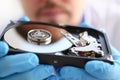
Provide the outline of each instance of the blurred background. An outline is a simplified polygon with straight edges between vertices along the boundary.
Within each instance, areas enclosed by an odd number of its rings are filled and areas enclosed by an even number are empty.
[[[109,11],[115,12],[118,11],[118,6],[120,11],[120,0],[87,0],[87,6],[86,4],[87,17],[86,15],[87,19],[87,22],[89,22],[91,18],[92,17],[90,12],[92,12],[88,10],[92,10],[90,9],[95,10],[96,10],[97,14],[97,17],[98,15],[99,19],[102,19],[105,15],[106,17],[106,12]],[[6,25],[4,24],[8,23],[9,20],[16,20],[20,18],[23,14],[22,8],[19,2],[21,1],[19,0],[1,0],[0,4],[0,27],[2,27],[1,25]],[[101,21],[103,22],[106,20]]]
[[[7,23],[8,24],[10,20],[16,20],[22,16],[23,14],[23,12],[19,2],[19,0],[1,0],[0,5],[0,34],[1,32],[2,31],[5,26],[6,28]]]

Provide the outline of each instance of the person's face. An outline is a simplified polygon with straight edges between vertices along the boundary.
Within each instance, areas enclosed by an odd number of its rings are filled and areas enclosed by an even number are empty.
[[[77,25],[78,25],[83,15],[83,9],[85,4],[85,0],[22,0],[23,7],[25,11],[25,13],[30,19],[30,20],[34,21],[47,22],[61,24]]]

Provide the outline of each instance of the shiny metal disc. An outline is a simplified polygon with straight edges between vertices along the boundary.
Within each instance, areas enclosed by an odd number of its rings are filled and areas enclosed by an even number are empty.
[[[61,38],[55,42],[53,42],[47,45],[38,45],[32,44],[26,40],[22,37],[21,36],[16,30],[17,29],[13,28],[9,30],[4,34],[4,40],[13,48],[17,49],[31,52],[44,53],[52,53],[62,51],[67,49],[71,47],[72,45],[72,43],[70,42],[64,37]]]
[[[42,44],[50,44],[51,43],[51,39],[52,35],[49,31],[41,29],[34,29],[30,30],[27,34],[27,38],[28,42],[35,44],[41,45]]]

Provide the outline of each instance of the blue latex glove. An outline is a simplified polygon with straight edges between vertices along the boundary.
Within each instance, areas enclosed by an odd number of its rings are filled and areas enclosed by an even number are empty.
[[[81,22],[80,27],[92,28],[94,28],[92,25],[84,23],[82,23]]]
[[[26,53],[14,55],[6,55],[8,51],[8,49],[9,49],[7,44],[5,42],[1,42],[0,40],[0,80],[42,80],[50,76],[51,76],[54,71],[54,68],[52,66],[46,65],[39,65],[39,61],[37,56],[35,54],[31,53]]]
[[[111,47],[113,55],[114,63],[113,65],[110,64],[102,61],[98,61],[96,60],[87,62],[85,66],[85,69],[83,69],[75,67],[70,66],[66,66],[62,68],[61,67],[61,71],[60,69],[55,76],[52,76],[45,80],[120,80],[120,52],[118,52],[115,48]]]
[[[102,61],[98,61],[96,60],[87,62],[84,69],[79,68],[70,66],[66,66],[60,69],[55,76],[51,76],[47,79],[45,80],[120,80],[120,52],[119,52],[114,48],[111,46],[112,54],[114,60],[114,64],[112,65],[108,63]],[[93,27],[88,25],[84,23],[82,24],[81,25],[81,26],[88,27]]]
[[[26,16],[24,16],[22,17],[17,21],[30,21],[30,19]]]
[[[52,75],[54,71],[54,70],[53,66],[48,65],[44,65],[40,64],[39,66],[39,60],[37,56],[35,54],[31,53],[25,53],[21,54],[11,55],[8,56],[7,54],[9,49],[8,45],[4,42],[0,41],[0,80],[43,80]],[[25,16],[23,17],[18,21],[29,21],[29,18]]]
[[[101,61],[91,61],[87,62],[86,66],[85,64],[85,69],[78,68],[69,66],[64,67],[60,70],[56,76],[53,76],[46,80],[57,80],[55,79],[62,80],[120,80],[120,54],[117,50],[112,47],[111,46],[112,51],[113,55],[112,53],[114,61],[114,65],[112,65],[108,63]]]

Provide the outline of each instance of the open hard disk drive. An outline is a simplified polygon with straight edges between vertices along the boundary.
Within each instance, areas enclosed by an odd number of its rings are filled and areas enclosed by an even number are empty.
[[[39,57],[41,65],[42,64],[50,64],[60,66],[66,66],[66,65],[79,67],[83,68],[86,62],[92,60],[98,60],[110,63],[111,65],[113,62],[113,61],[110,48],[106,35],[102,32],[92,28],[87,28],[83,26],[79,26],[61,25],[47,23],[37,22],[30,21],[30,22],[19,21],[17,22],[10,21],[12,22],[9,24],[8,25],[3,32],[0,37],[0,39],[8,43],[9,47],[10,47],[9,51],[9,55],[14,54],[14,55],[20,53],[18,54],[25,52],[33,52]]]

